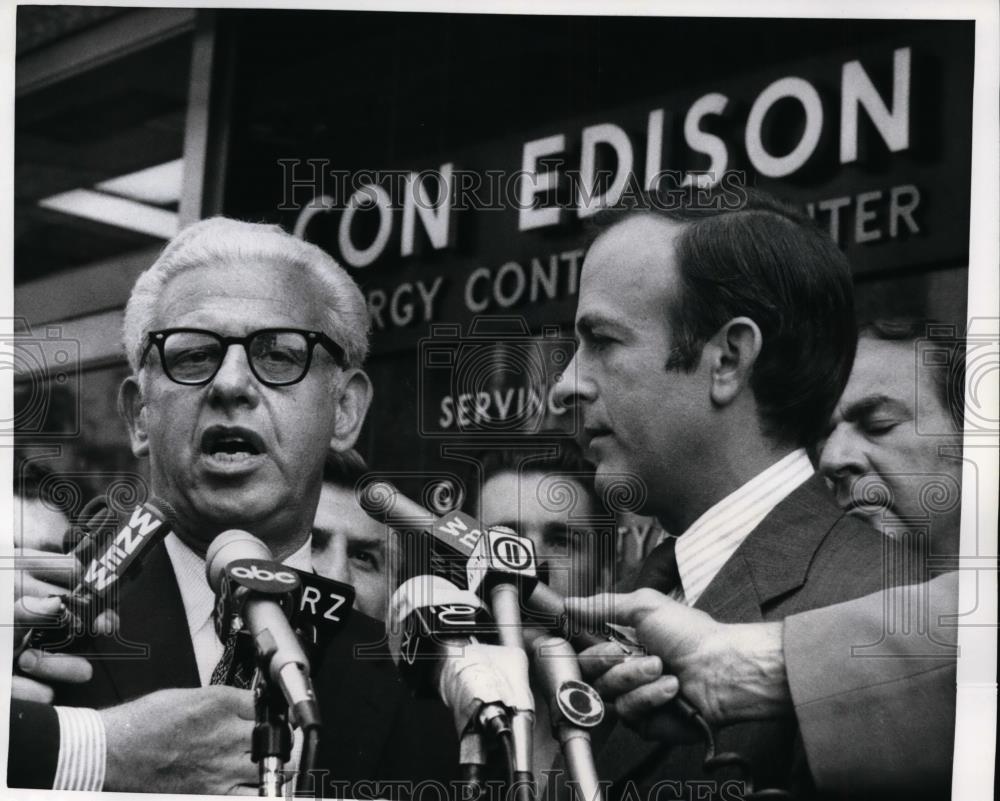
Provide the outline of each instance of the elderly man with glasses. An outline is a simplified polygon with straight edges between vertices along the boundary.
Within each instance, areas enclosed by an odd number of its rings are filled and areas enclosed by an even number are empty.
[[[371,384],[361,366],[367,354],[369,322],[362,294],[344,270],[321,250],[274,227],[217,218],[195,224],[178,235],[136,283],[126,308],[123,337],[131,372],[119,392],[119,408],[127,424],[134,455],[148,459],[151,491],[173,508],[172,533],[143,561],[142,576],[121,591],[119,636],[78,644],[78,651],[111,657],[93,659],[93,678],[87,683],[57,687],[55,708],[18,705],[14,733],[29,731],[39,749],[30,758],[29,783],[60,789],[179,792],[254,792],[256,769],[249,756],[255,708],[249,690],[214,685],[226,651],[212,624],[214,595],[205,577],[205,552],[218,534],[229,529],[247,530],[267,544],[276,559],[301,570],[311,570],[311,534],[328,449],[347,451],[358,437],[371,397]],[[322,789],[344,796],[357,795],[356,783],[374,781],[368,792],[389,797],[407,795],[406,785],[380,785],[381,781],[450,779],[459,753],[449,717],[438,703],[412,700],[397,679],[391,660],[377,658],[382,626],[356,611],[329,647],[313,659],[314,679],[325,725],[318,764],[329,780]],[[120,659],[122,641],[145,646],[145,658]],[[356,645],[367,645],[374,659],[355,661]],[[11,765],[20,752],[12,742]]]

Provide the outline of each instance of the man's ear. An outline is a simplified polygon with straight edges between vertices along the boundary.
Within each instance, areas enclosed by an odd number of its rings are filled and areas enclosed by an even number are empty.
[[[728,321],[707,343],[706,352],[710,359],[710,395],[713,403],[718,406],[725,406],[734,401],[749,383],[753,368],[762,348],[763,340],[759,327],[753,320],[747,317],[737,317]]]
[[[354,446],[362,428],[372,397],[372,387],[369,377],[361,369],[353,369],[346,373],[336,401],[336,416],[334,432],[330,445],[336,451],[346,450]]]
[[[136,377],[130,375],[121,384],[118,395],[118,411],[125,421],[129,432],[131,448],[134,456],[138,458],[147,457],[149,452],[147,411],[141,388]]]

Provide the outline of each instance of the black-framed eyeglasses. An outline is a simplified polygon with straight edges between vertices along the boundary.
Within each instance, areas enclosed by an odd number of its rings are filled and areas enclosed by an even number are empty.
[[[182,385],[203,385],[212,380],[220,368],[231,345],[240,345],[244,348],[249,366],[256,379],[267,386],[286,386],[301,382],[308,372],[314,348],[318,344],[323,346],[339,366],[347,366],[343,348],[323,332],[284,328],[271,328],[258,330],[241,337],[224,336],[208,330],[189,328],[175,328],[149,332],[140,361],[141,366],[153,346],[157,349],[163,371],[170,380]]]

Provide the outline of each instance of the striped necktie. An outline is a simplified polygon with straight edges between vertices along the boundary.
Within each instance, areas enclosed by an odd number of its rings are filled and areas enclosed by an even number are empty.
[[[248,633],[240,631],[232,631],[225,642],[222,656],[213,671],[210,681],[211,685],[225,685],[248,690],[251,686],[255,670],[255,648],[251,637]]]

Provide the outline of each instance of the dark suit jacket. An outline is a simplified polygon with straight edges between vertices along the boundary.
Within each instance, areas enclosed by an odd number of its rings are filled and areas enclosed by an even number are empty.
[[[437,780],[447,782],[458,776],[458,744],[450,714],[439,701],[414,699],[401,681],[385,647],[367,648],[368,658],[356,658],[355,648],[383,641],[384,625],[355,611],[312,668],[324,726],[317,766],[329,771],[327,794],[353,797],[356,782]],[[94,676],[88,684],[59,686],[54,704],[101,708],[129,701],[160,689],[198,687],[200,683],[182,600],[165,546],[161,543],[146,557],[139,573],[119,591],[120,637],[77,640],[71,650],[91,657]],[[369,795],[401,794],[397,792],[367,791]]]
[[[723,623],[778,621],[791,614],[857,597],[883,588],[885,553],[896,546],[873,529],[841,512],[818,474],[803,484],[777,506],[744,541],[694,605]],[[706,751],[703,744],[675,747],[644,741],[624,726],[618,724],[596,756],[599,776],[617,781],[610,796],[620,798],[627,788],[621,780],[645,762],[644,775],[635,778],[642,800],[655,782],[673,782],[660,785],[659,799],[710,798],[697,782],[717,781],[711,797],[742,798],[741,774],[729,768],[707,774],[702,765]],[[796,798],[815,796],[794,718],[733,724],[716,731],[717,753],[736,752],[750,761],[755,789],[792,788]]]
[[[57,766],[59,735],[59,722],[54,708],[47,704],[12,699],[10,717],[10,735],[8,753],[8,785],[12,787],[51,789]]]

